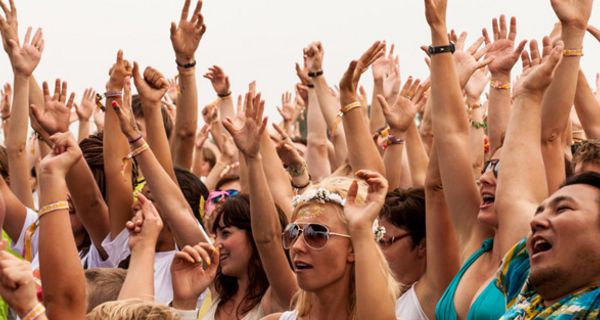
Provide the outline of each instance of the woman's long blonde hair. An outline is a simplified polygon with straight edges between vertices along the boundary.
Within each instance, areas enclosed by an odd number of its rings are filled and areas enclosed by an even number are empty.
[[[309,189],[318,188],[325,189],[330,192],[339,194],[342,198],[346,199],[349,188],[354,179],[346,176],[332,176],[325,179],[318,184],[312,185]],[[308,316],[312,307],[311,301],[314,293],[299,289],[292,301],[292,308],[297,311],[299,317]],[[399,296],[400,290],[399,285],[394,276],[381,250],[377,245],[377,250],[382,271],[388,278],[387,284],[388,294],[392,295],[395,299]],[[349,319],[356,319],[356,298],[355,275],[355,268],[352,264],[350,279],[350,294],[348,298],[348,309]],[[365,201],[368,187],[364,181],[358,181],[359,185],[359,190],[356,199],[359,203]],[[295,221],[299,209],[310,204],[320,203],[308,201],[298,205],[294,210],[291,221]],[[348,224],[343,212],[343,208],[339,205],[337,210],[338,216],[344,224]]]

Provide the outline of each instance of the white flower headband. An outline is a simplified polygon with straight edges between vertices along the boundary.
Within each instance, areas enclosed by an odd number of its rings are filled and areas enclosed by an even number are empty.
[[[382,240],[386,233],[386,228],[380,225],[379,224],[379,219],[375,219],[373,223],[372,229],[375,236],[375,240],[378,242]]]
[[[337,204],[343,207],[345,204],[345,200],[342,196],[338,194],[322,188],[315,189],[310,189],[304,192],[303,194],[295,196],[292,200],[292,204],[293,208],[297,208],[301,204],[311,201],[314,201],[323,204],[328,203],[332,203]]]

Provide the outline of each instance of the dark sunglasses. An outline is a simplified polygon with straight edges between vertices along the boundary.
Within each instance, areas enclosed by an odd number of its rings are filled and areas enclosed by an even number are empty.
[[[492,170],[493,173],[495,178],[498,178],[499,166],[499,159],[493,159],[485,162],[481,173],[482,175],[487,172],[491,170]]]
[[[339,236],[348,238],[352,238],[350,235],[330,232],[327,226],[319,224],[307,224],[302,227],[297,224],[294,223],[288,224],[282,234],[282,242],[284,249],[289,250],[302,233],[304,241],[307,246],[313,249],[320,249],[324,247],[329,239],[330,236]]]
[[[410,233],[405,233],[405,234],[397,236],[394,236],[390,238],[386,239],[383,238],[378,241],[378,243],[381,248],[385,248],[389,247],[396,242],[411,235]]]

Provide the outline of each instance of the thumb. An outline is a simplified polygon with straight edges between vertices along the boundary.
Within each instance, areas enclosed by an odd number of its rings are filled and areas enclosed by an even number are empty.
[[[350,187],[348,190],[346,200],[347,204],[354,204],[358,191],[358,184],[356,180],[354,180],[350,186]]]
[[[30,106],[30,110],[35,119],[39,122],[40,117],[41,119],[42,113],[42,112],[39,107],[34,104],[31,104]]]
[[[139,68],[139,66],[137,62],[134,62],[133,68],[132,71],[133,76],[136,87],[138,87],[142,81],[143,80],[140,73]]]
[[[391,112],[389,108],[389,106],[384,96],[382,95],[377,95],[377,98],[382,108],[382,110],[385,115],[389,115]]]
[[[226,119],[222,121],[222,123],[225,129],[232,135],[234,134],[235,130],[233,126],[233,124],[230,118],[228,116]]]

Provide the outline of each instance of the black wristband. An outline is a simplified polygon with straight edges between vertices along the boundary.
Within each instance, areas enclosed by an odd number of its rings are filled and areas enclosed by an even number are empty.
[[[217,94],[219,98],[224,98],[229,96],[233,93],[230,91],[226,92],[228,93],[222,94]]]
[[[309,83],[308,85],[307,83],[307,87],[310,88],[314,88],[315,87],[314,84]]]
[[[323,75],[323,70],[319,70],[321,71],[313,72],[308,72],[308,76],[312,78],[315,78],[320,76]]]
[[[310,183],[310,178],[307,183],[303,186],[297,186],[293,184],[295,183],[291,182],[291,186],[295,189],[299,189],[297,190],[303,189],[309,186],[311,182]]]
[[[451,52],[449,53],[454,53],[455,51],[455,47],[454,43],[450,42],[450,44],[445,46],[429,46],[428,51],[429,55],[433,55],[437,54]]]
[[[178,67],[184,68],[187,69],[192,68],[196,66],[196,60],[192,60],[194,61],[189,63],[183,64],[181,63],[176,60],[175,61]]]

